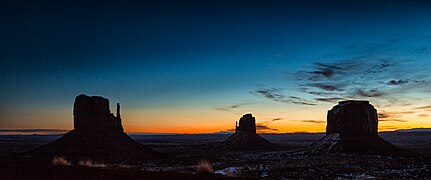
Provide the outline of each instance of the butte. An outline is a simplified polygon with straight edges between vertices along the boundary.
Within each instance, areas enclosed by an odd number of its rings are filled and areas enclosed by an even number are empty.
[[[358,101],[350,100],[340,102],[330,110],[328,111],[327,118],[326,136],[310,146],[309,152],[319,154],[329,154],[341,152],[352,153],[367,153],[390,154],[401,153],[403,151],[385,140],[378,135],[378,117],[377,110],[367,101]]]
[[[246,114],[241,117],[239,121],[239,125],[236,123],[235,133],[232,135],[225,141],[220,144],[218,148],[222,149],[233,150],[246,150],[267,149],[271,149],[276,148],[279,146],[272,143],[267,140],[256,133],[256,128],[255,117],[252,116],[252,114]]]
[[[89,160],[106,163],[139,163],[164,157],[164,155],[154,150],[135,141],[126,134],[123,129],[119,102],[117,106],[116,116],[110,111],[108,99],[98,96],[89,96],[82,94],[75,98],[73,114],[74,118],[74,129],[65,134],[60,138],[48,144],[41,146],[30,152],[33,157],[37,157],[41,159],[46,158],[62,157],[72,162],[77,162],[81,160]]]

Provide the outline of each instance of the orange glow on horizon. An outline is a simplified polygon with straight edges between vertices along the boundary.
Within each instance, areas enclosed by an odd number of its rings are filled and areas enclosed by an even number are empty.
[[[232,131],[235,126],[235,122],[244,114],[249,112],[223,112],[211,110],[187,109],[147,109],[143,110],[138,109],[127,110],[122,113],[123,125],[126,132],[133,133],[180,133],[189,134],[204,133],[227,132]],[[325,132],[326,126],[326,114],[320,110],[306,109],[286,109],[278,107],[257,107],[253,114],[256,119],[256,125],[265,125],[268,129],[258,130],[258,133],[290,133],[303,132],[314,133]],[[24,114],[16,113],[16,116],[10,118],[10,120],[0,122],[0,129],[55,129],[68,130],[73,129],[73,116],[69,109],[65,109],[61,111],[39,112],[36,114]],[[425,112],[421,111],[417,111],[413,113],[397,114],[396,119],[393,120],[389,119],[379,119],[379,131],[391,131],[401,129],[424,128],[431,128],[431,122]],[[403,112],[401,110],[393,108],[393,111]],[[282,120],[271,121],[276,118],[280,118]],[[328,107],[320,107],[320,109],[328,109]],[[43,134],[42,132],[37,134]]]

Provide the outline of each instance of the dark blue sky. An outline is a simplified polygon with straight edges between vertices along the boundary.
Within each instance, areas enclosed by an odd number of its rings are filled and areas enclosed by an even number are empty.
[[[430,102],[421,93],[428,93],[427,85],[431,47],[431,1],[196,1],[10,1],[1,1],[0,10],[0,99],[1,117],[0,128],[64,128],[71,128],[71,110],[74,96],[83,93],[108,97],[114,102],[121,101],[129,115],[130,129],[156,130],[161,129],[164,124],[186,120],[191,126],[197,123],[200,112],[220,118],[220,124],[228,124],[240,114],[251,111],[267,119],[282,117],[289,121],[301,119],[311,119],[324,120],[324,112],[337,101],[344,99],[371,99],[374,104],[383,108],[394,104],[398,110],[412,109]],[[430,122],[423,123],[412,120],[416,123],[396,127],[430,126]],[[309,116],[289,112],[304,108],[311,112]],[[284,131],[291,131],[286,124],[275,125]],[[408,101],[420,96],[415,105]],[[224,107],[234,107],[226,112]],[[165,112],[173,113],[163,118]],[[404,108],[403,103],[412,105]]]

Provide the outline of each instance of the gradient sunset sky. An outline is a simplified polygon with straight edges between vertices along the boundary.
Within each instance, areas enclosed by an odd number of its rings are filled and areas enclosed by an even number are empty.
[[[75,96],[82,94],[103,96],[110,99],[112,111],[118,101],[122,106],[123,125],[127,132],[200,133],[227,131],[235,127],[235,123],[244,113],[252,113],[256,118],[260,132],[324,132],[326,125],[326,112],[339,101],[347,99],[369,100],[378,110],[380,118],[379,130],[389,130],[424,127],[431,129],[431,1],[268,1],[264,0],[230,1],[158,1],[32,1],[4,0],[0,5],[0,129],[73,129],[73,103]]]

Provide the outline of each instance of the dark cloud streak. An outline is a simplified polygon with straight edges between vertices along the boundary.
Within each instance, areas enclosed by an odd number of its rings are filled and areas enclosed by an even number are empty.
[[[320,120],[301,120],[301,122],[308,123],[319,124],[326,123],[326,121]]]
[[[392,80],[387,83],[389,85],[401,85],[406,84],[410,81],[408,80]]]
[[[251,94],[264,97],[268,99],[270,99],[277,102],[286,103],[290,103],[304,105],[308,105],[312,106],[313,105],[317,105],[313,102],[311,102],[302,98],[301,98],[294,96],[288,96],[281,93],[281,89],[275,88],[263,88],[250,92]]]
[[[256,102],[243,102],[245,103],[240,103],[228,106],[215,108],[215,110],[224,111],[231,111],[235,109],[241,108],[241,107],[253,104],[256,104]]]

